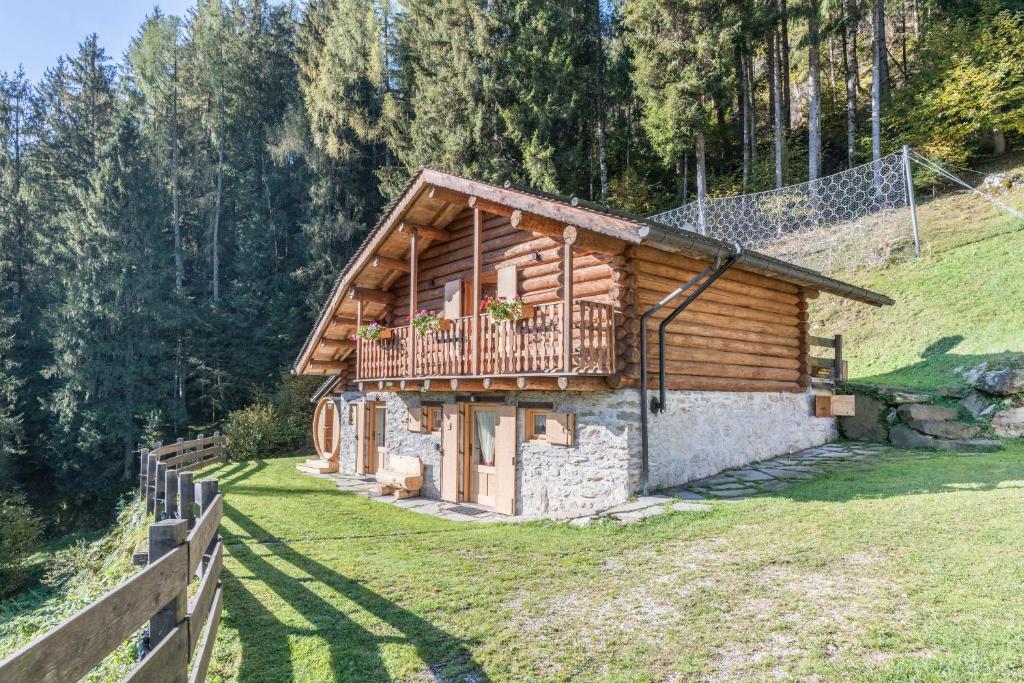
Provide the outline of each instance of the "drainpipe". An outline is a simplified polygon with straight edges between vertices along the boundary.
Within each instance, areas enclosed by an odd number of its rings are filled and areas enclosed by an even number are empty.
[[[644,496],[649,493],[649,409],[655,412],[663,411],[666,401],[665,376],[665,328],[723,274],[740,260],[744,252],[743,246],[736,242],[734,253],[724,265],[721,261],[721,257],[716,258],[715,264],[687,281],[641,315],[641,375],[640,398],[642,482]],[[647,398],[649,385],[647,323],[650,317],[697,283],[701,283],[696,290],[683,301],[659,326],[659,398],[651,399],[649,408]]]

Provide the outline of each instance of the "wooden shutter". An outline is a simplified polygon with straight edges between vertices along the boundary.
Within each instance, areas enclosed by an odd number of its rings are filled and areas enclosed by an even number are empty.
[[[495,465],[494,510],[500,514],[514,515],[516,511],[516,467],[517,461],[516,406],[500,405],[495,407],[496,413],[495,444],[494,461]]]
[[[419,406],[410,406],[408,409],[408,431],[413,432],[421,432],[425,431],[423,427],[423,409]]]
[[[442,500],[453,502],[458,502],[458,466],[460,433],[459,414],[460,405],[456,404],[443,404],[442,409],[442,433],[441,496]]]
[[[546,424],[546,434],[548,442],[555,445],[570,446],[574,446],[575,418],[575,413],[552,413],[548,413]]]
[[[453,320],[462,316],[462,292],[463,284],[462,280],[454,280],[445,283],[444,290],[444,318],[448,320]]]
[[[497,270],[497,282],[496,295],[499,299],[503,297],[509,300],[514,299],[518,294],[518,285],[517,270],[514,265],[500,267]]]
[[[356,473],[365,474],[368,460],[367,456],[368,448],[367,439],[368,435],[366,427],[366,405],[364,401],[359,401],[355,406],[356,451]]]

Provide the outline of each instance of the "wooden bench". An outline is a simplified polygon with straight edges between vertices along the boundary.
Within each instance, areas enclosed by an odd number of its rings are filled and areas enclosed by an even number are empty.
[[[390,455],[387,466],[378,470],[376,476],[379,487],[379,495],[386,495],[394,493],[395,500],[418,496],[423,483],[423,477],[424,467],[422,462],[417,456],[399,455]]]

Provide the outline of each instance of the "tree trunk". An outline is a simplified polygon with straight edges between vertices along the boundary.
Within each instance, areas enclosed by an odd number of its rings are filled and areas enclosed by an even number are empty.
[[[219,96],[220,101],[218,143],[218,158],[217,167],[215,204],[212,235],[212,294],[213,302],[216,303],[220,301],[219,274],[220,267],[219,260],[219,229],[222,200],[224,152],[224,117],[223,88]]]
[[[756,137],[756,109],[754,95],[756,85],[753,54],[746,57],[747,73],[746,81],[747,87],[747,102],[749,122],[750,155],[752,168],[756,163],[757,158]]]
[[[846,0],[846,12],[844,29],[842,33],[843,40],[844,64],[847,105],[847,141],[848,167],[852,168],[855,164],[856,146],[857,106],[857,97],[859,85],[859,69],[857,53],[857,38],[859,19],[859,11],[857,5],[857,0]]]
[[[787,131],[792,127],[791,90],[790,69],[790,44],[788,34],[788,13],[787,0],[780,0],[780,26],[781,30],[779,47],[781,64],[783,104],[784,124]]]
[[[1005,154],[1007,150],[1006,139],[1004,131],[997,129],[993,129],[993,151],[995,156],[1001,156]]]
[[[688,151],[683,154],[683,204],[688,203],[689,189],[689,162]]]
[[[741,115],[742,143],[742,193],[747,194],[751,166],[749,113],[747,91],[747,75],[745,61],[742,53],[737,53],[737,77],[739,88],[739,99]]]
[[[874,26],[876,57],[878,61],[878,69],[880,89],[880,100],[883,104],[888,101],[890,88],[889,66],[888,62],[887,39],[885,12],[885,0],[876,0],[874,11]]]
[[[603,25],[601,17],[601,4],[599,0],[595,2],[596,40],[597,90],[597,118],[598,158],[601,196],[604,200],[608,195],[608,171],[605,121],[604,92],[604,60],[603,37]]]
[[[813,182],[820,177],[821,169],[821,103],[819,26],[819,9],[818,0],[810,0],[808,4],[808,78],[809,100],[808,123],[808,179]]]
[[[784,104],[781,89],[782,85],[781,60],[775,59],[772,77],[772,88],[774,95],[774,126],[775,160],[775,181],[776,189],[781,189],[783,185],[783,160],[785,152],[785,145]],[[774,50],[778,47],[779,37],[778,32],[773,32],[772,41]]]
[[[885,48],[884,13],[884,0],[876,0],[873,13],[874,36],[873,40],[872,95],[872,157],[875,162],[879,161],[881,157],[881,107],[883,96],[884,84],[883,84],[886,59]]]
[[[698,133],[696,137],[697,188],[698,200],[699,226],[701,234],[707,234],[707,230],[704,218],[704,206],[706,195],[706,177],[705,138],[703,133]]]

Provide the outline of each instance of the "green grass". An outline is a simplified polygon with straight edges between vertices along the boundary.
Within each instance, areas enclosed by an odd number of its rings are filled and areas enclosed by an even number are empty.
[[[226,465],[215,472],[225,492],[225,611],[212,671],[225,680],[254,681],[520,681],[547,680],[657,681],[709,677],[730,680],[770,677],[840,680],[1004,680],[1024,677],[1024,566],[1019,544],[1024,534],[1024,444],[1016,443],[1000,454],[972,457],[892,455],[870,472],[842,471],[768,497],[716,505],[707,513],[670,513],[626,528],[610,524],[578,529],[565,524],[484,525],[448,522],[339,492],[330,482],[296,474],[293,458]]]
[[[919,209],[920,228],[924,245],[924,258],[878,271],[867,271],[847,277],[852,281],[890,296],[897,301],[894,306],[878,309],[824,296],[812,311],[813,334],[843,334],[851,378],[930,390],[963,382],[954,369],[986,361],[1024,366],[1024,222],[975,196],[959,193],[927,201]],[[1001,195],[999,199],[1018,208],[1024,208],[1024,191],[1017,189]],[[1001,162],[1000,168],[1024,172],[1024,163],[1018,159]]]

